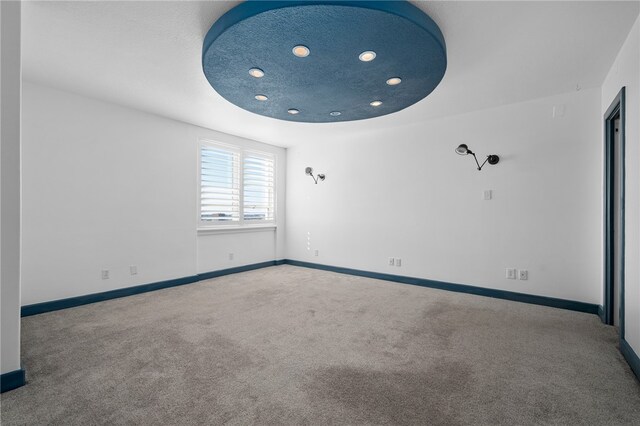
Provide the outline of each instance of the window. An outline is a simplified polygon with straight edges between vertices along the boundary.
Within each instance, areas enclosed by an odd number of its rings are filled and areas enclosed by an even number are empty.
[[[245,221],[269,221],[271,222],[275,220],[274,209],[274,189],[275,173],[274,160],[273,156],[263,154],[254,152],[243,152],[243,217]]]
[[[239,176],[240,152],[207,144],[202,144],[200,148],[200,221],[205,223],[238,222],[240,217],[240,180]]]
[[[200,226],[243,225],[270,223],[275,222],[275,159],[273,155],[210,142],[200,142],[200,195],[199,218]]]

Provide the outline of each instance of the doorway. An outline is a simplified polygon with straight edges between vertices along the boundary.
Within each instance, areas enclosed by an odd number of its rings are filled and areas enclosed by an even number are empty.
[[[605,183],[604,203],[605,209],[604,216],[605,224],[604,228],[605,258],[603,319],[605,323],[615,326],[619,331],[620,337],[624,339],[624,281],[625,259],[624,255],[625,243],[625,139],[624,135],[625,123],[625,88],[623,87],[614,100],[604,116],[605,142],[605,171],[604,175]]]

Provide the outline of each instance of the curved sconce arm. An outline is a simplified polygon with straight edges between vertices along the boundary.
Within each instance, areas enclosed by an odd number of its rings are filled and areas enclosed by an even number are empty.
[[[311,176],[315,183],[316,185],[318,182],[318,180],[323,181],[325,180],[325,174],[318,174],[317,177],[314,177],[313,172],[313,168],[311,167],[306,167],[305,172],[305,174]]]
[[[457,154],[462,155],[472,155],[477,165],[477,171],[481,171],[483,166],[488,162],[491,165],[496,165],[499,161],[499,156],[494,154],[488,155],[482,164],[479,163],[475,154],[475,153],[470,150],[466,144],[461,144],[455,150]]]

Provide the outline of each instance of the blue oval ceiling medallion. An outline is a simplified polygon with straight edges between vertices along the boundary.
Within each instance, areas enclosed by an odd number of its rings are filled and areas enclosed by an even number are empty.
[[[437,25],[421,10],[406,1],[248,1],[232,9],[215,22],[205,37],[202,58],[204,74],[213,88],[224,98],[243,109],[268,117],[297,122],[334,122],[358,120],[376,117],[399,111],[423,99],[433,91],[443,78],[447,64],[444,38]]]

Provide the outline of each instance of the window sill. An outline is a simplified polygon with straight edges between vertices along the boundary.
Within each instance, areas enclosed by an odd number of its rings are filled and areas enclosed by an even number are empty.
[[[197,228],[197,234],[200,235],[216,234],[233,233],[261,232],[268,231],[276,231],[278,225],[272,224],[266,225],[237,226],[231,226],[205,227],[201,227]]]

